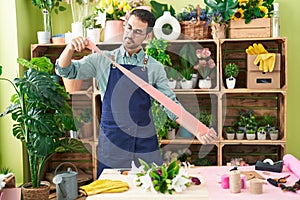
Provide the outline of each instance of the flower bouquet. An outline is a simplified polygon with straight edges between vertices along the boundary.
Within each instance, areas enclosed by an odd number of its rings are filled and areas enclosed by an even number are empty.
[[[176,16],[177,19],[180,23],[183,36],[184,37],[189,37],[186,39],[210,39],[211,37],[211,31],[210,27],[206,26],[207,14],[207,9],[200,8],[199,4],[196,8],[194,5],[189,4],[180,11]]]
[[[239,2],[237,6],[238,10],[236,12],[232,17],[233,20],[245,19],[245,23],[247,24],[251,22],[252,19],[263,18],[269,18],[272,16],[274,8],[273,5],[274,0],[238,0],[238,2]]]
[[[99,4],[96,8],[98,10],[103,13],[106,13],[106,20],[119,20],[125,18],[125,16],[127,13],[131,8],[127,1],[123,0],[120,3],[119,0],[101,0]]]
[[[133,163],[132,171],[136,173],[136,181],[137,185],[141,187],[145,190],[149,190],[155,193],[159,192],[164,193],[168,192],[170,195],[174,192],[181,192],[192,184],[199,185],[201,184],[200,180],[196,177],[190,177],[187,172],[176,159],[174,160],[168,165],[157,166],[156,164],[149,165],[143,160],[139,159],[141,165],[138,169]]]
[[[201,49],[197,49],[196,52],[197,58],[199,59],[198,63],[194,66],[194,70],[195,69],[199,72],[200,76],[204,79],[209,78],[209,77],[214,70],[216,65],[214,61],[210,56],[211,56],[211,51],[208,49],[210,48],[205,48]]]

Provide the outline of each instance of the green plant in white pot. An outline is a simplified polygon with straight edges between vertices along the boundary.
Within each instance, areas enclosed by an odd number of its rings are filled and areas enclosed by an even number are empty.
[[[230,63],[226,65],[224,70],[224,74],[226,78],[226,84],[228,89],[233,89],[235,87],[236,81],[236,77],[238,76],[239,72],[239,67],[237,65],[233,63]]]
[[[249,127],[246,131],[246,138],[249,140],[254,140],[256,138],[256,134],[254,133],[256,133],[253,127]]]
[[[228,126],[227,128],[226,126],[226,131],[227,139],[229,140],[233,140],[235,136],[235,131],[233,127],[232,126]]]
[[[267,132],[265,126],[260,126],[259,128],[258,126],[257,133],[257,139],[260,140],[265,140],[266,138]]]
[[[0,117],[10,114],[15,123],[12,130],[12,134],[23,143],[27,151],[29,158],[30,175],[32,188],[40,188],[42,175],[46,162],[54,153],[59,152],[71,151],[82,152],[86,151],[80,141],[63,137],[66,131],[76,129],[73,117],[73,112],[68,102],[69,96],[65,89],[53,80],[49,73],[38,71],[31,68],[25,72],[23,77],[17,77],[12,81],[6,78],[0,77],[0,81],[5,81],[11,84],[16,93],[11,96],[11,103],[4,112],[0,114]],[[2,74],[2,70],[0,70],[0,75]],[[42,196],[38,199],[44,199]],[[48,196],[44,198],[48,200]]]
[[[243,140],[244,138],[245,133],[244,130],[238,129],[237,128],[236,134],[237,140]]]
[[[279,130],[277,129],[272,129],[272,131],[271,129],[269,133],[270,135],[270,139],[273,140],[277,140],[279,136]]]
[[[193,84],[192,79],[192,75],[191,68],[184,68],[181,73],[182,73],[182,77],[183,77],[181,81],[180,81],[182,89],[192,89]]]

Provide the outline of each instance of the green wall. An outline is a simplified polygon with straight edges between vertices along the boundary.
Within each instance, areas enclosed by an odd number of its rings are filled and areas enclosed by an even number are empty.
[[[42,15],[40,11],[32,5],[30,0],[13,0],[5,1],[1,0],[0,5],[0,63],[4,68],[4,76],[10,78],[14,78],[19,71],[16,62],[16,57],[30,58],[30,43],[37,43],[36,32],[42,29]],[[300,0],[276,0],[280,3],[281,29],[281,36],[288,36],[288,84],[287,107],[287,153],[291,153],[300,159],[300,136],[297,125],[300,121],[300,107],[298,103],[298,98],[300,98],[300,94],[297,88],[300,83],[298,75],[300,72],[298,65],[300,58],[298,47],[300,43],[299,35],[300,31],[299,20],[297,15],[300,4]],[[28,178],[23,176],[27,168],[23,164],[22,147],[21,143],[12,136],[11,132],[12,122],[8,116],[0,119],[0,167],[8,167],[12,169],[17,178],[17,182],[21,183]],[[64,4],[68,10],[62,13],[52,15],[53,25],[53,34],[63,33],[71,30],[71,25],[72,19],[69,5]],[[0,112],[4,110],[9,101],[10,96],[13,92],[12,88],[6,83],[0,82]],[[158,0],[162,3],[167,3],[171,5],[178,11],[187,4],[199,4],[197,0],[186,1],[170,0]],[[199,5],[203,6],[203,0]]]

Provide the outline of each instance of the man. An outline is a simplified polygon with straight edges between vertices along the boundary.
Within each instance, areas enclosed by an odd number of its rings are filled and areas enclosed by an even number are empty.
[[[79,37],[72,40],[65,48],[58,60],[56,68],[56,72],[63,77],[81,79],[86,79],[94,76],[97,81],[102,100],[102,107],[100,129],[98,148],[98,176],[104,168],[130,168],[132,160],[138,165],[138,157],[149,163],[154,162],[159,165],[163,163],[160,153],[155,128],[152,119],[150,96],[132,82],[117,68],[111,64],[111,60],[97,54],[92,54],[76,61],[72,60],[72,56],[75,51],[79,52],[86,48],[89,40]],[[151,32],[155,22],[155,18],[152,13],[146,10],[138,9],[133,11],[124,25],[124,29],[123,42],[120,48],[110,52],[106,51],[105,54],[110,58],[148,82],[174,101],[179,104],[175,95],[169,87],[163,65],[158,62],[153,58],[146,55],[141,45]],[[191,132],[200,140],[204,143],[208,143],[216,139],[216,134],[214,130],[210,128],[210,133],[204,136],[192,129]],[[167,110],[165,110],[171,119],[175,120],[177,117]]]

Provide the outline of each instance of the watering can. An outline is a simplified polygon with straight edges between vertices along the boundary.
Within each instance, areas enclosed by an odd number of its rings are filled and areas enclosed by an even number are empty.
[[[64,162],[57,166],[57,167],[54,173],[53,183],[56,184],[56,192],[57,200],[73,200],[77,199],[78,195],[78,189],[77,176],[78,172],[76,166],[73,164],[69,162]],[[73,169],[69,168],[68,168],[66,172],[61,172],[57,174],[57,170],[64,164],[69,164],[73,166],[76,171],[76,172],[71,170]]]

